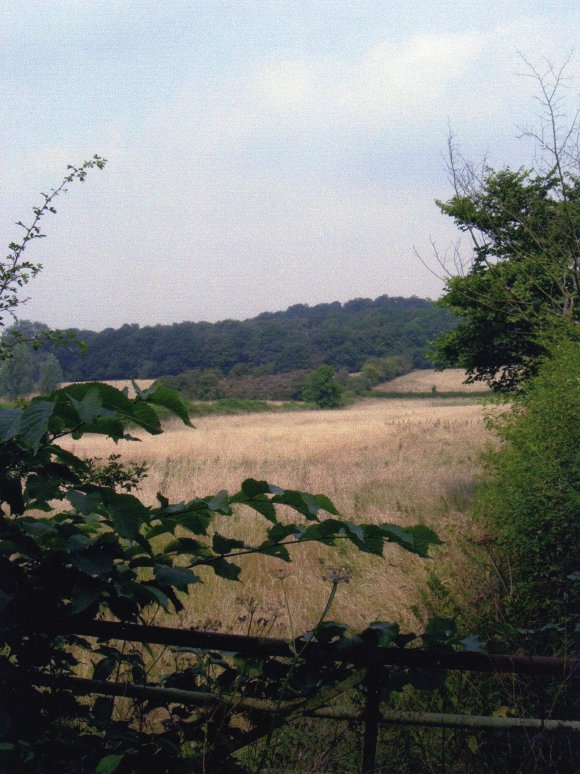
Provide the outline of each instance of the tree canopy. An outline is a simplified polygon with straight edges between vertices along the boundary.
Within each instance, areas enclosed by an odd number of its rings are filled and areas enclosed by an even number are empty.
[[[443,212],[453,218],[459,229],[470,234],[473,240],[474,254],[469,271],[447,278],[445,294],[439,303],[461,317],[459,326],[441,337],[436,344],[438,365],[465,367],[471,380],[482,380],[499,389],[512,388],[536,371],[539,358],[545,354],[548,340],[556,334],[575,335],[574,323],[578,321],[578,240],[580,236],[580,178],[569,175],[564,190],[556,173],[536,174],[528,169],[495,171],[489,168],[479,187],[471,192],[457,195],[447,202],[438,204]]]
[[[190,370],[218,369],[223,375],[234,369],[262,369],[263,373],[286,373],[302,369],[314,369],[323,363],[358,372],[367,359],[398,355],[408,357],[415,367],[429,367],[424,354],[431,339],[453,327],[457,323],[453,314],[437,307],[428,299],[384,296],[373,299],[356,299],[346,302],[323,303],[314,306],[296,305],[284,311],[265,312],[249,320],[225,320],[218,322],[185,322],[168,325],[142,326],[133,324],[98,332],[75,329],[74,334],[89,345],[86,356],[76,348],[54,348],[66,380],[117,379],[133,377],[148,378],[177,374]]]
[[[455,313],[461,320],[459,326],[440,337],[435,345],[436,361],[440,367],[457,366],[467,369],[468,381],[481,380],[500,390],[514,388],[536,373],[542,358],[559,339],[578,337],[580,274],[580,169],[578,112],[568,126],[564,126],[564,67],[558,70],[548,63],[546,71],[541,73],[529,64],[530,74],[538,82],[543,110],[538,131],[524,133],[535,141],[535,162],[531,167],[514,170],[508,167],[496,170],[485,164],[481,172],[462,158],[452,138],[449,142],[449,167],[455,194],[449,201],[437,203],[443,213],[453,218],[461,233],[470,236],[472,251],[466,258],[460,245],[456,249],[454,266],[450,271],[445,260],[438,258],[445,275],[445,290],[439,304]]]

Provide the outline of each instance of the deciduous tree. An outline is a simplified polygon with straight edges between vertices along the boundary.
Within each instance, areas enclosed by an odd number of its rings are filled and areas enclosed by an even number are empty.
[[[19,342],[12,347],[11,353],[11,357],[3,362],[0,368],[0,394],[12,401],[25,396],[32,392],[34,385],[33,374],[34,370],[31,351],[25,342]]]
[[[50,393],[59,386],[63,379],[62,369],[58,360],[55,355],[49,353],[40,365],[38,388],[41,393]]]
[[[543,73],[531,67],[531,75],[538,80],[544,111],[540,130],[532,134],[537,146],[537,157],[533,168],[495,170],[484,164],[481,173],[462,159],[452,138],[449,144],[450,171],[456,195],[446,202],[437,202],[443,213],[453,218],[459,230],[470,238],[472,250],[467,257],[457,248],[452,269],[441,258],[440,265],[445,273],[445,292],[439,303],[455,312],[462,321],[457,328],[439,338],[435,345],[437,363],[441,366],[458,366],[467,369],[468,381],[481,380],[498,389],[512,389],[535,373],[540,359],[552,343],[562,337],[578,337],[580,272],[580,167],[578,152],[579,128],[576,114],[567,127],[563,128],[563,104],[564,70],[549,66]]]
[[[308,383],[303,393],[305,400],[313,402],[321,408],[335,408],[340,405],[343,388],[336,380],[334,374],[334,369],[328,365],[322,365],[312,373]]]

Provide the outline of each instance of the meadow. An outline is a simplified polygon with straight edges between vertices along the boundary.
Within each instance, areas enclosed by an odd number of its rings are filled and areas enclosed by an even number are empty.
[[[465,372],[461,369],[446,369],[442,371],[435,371],[431,369],[418,369],[379,385],[375,389],[381,391],[407,392],[414,393],[430,392],[434,386],[437,392],[450,392],[479,393],[489,391],[486,385],[481,382],[477,382],[469,384],[464,384]]]
[[[484,425],[482,406],[467,395],[461,399],[393,400],[365,400],[341,410],[200,417],[193,430],[171,421],[162,436],[141,436],[141,442],[121,442],[116,448],[101,438],[66,443],[74,452],[104,458],[113,451],[121,453],[125,461],[146,461],[149,465],[148,477],[141,484],[140,497],[153,504],[158,490],[175,502],[215,493],[223,488],[234,493],[246,477],[263,479],[282,487],[327,494],[346,518],[360,521],[397,523],[403,526],[424,523],[436,530],[445,545],[433,550],[433,559],[423,560],[388,545],[384,559],[359,553],[346,546],[327,547],[315,544],[293,547],[291,565],[271,557],[251,556],[242,559],[242,581],[236,584],[215,577],[209,569],[203,572],[204,583],[194,586],[180,624],[245,633],[264,633],[287,637],[313,627],[323,609],[331,586],[327,575],[338,568],[349,577],[336,597],[329,617],[359,630],[373,620],[398,620],[406,630],[419,627],[424,611],[422,596],[428,576],[434,570],[443,586],[447,575],[460,576],[466,559],[464,547],[478,532],[468,513],[479,469],[479,452],[490,439]],[[262,524],[255,512],[242,508],[232,517],[221,517],[220,532],[251,542],[260,540]],[[154,621],[163,622],[163,613],[159,610]]]

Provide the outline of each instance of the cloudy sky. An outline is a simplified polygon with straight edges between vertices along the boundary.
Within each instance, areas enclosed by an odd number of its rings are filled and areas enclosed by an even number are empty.
[[[438,212],[433,200],[450,196],[444,153],[450,125],[467,156],[476,159],[487,153],[492,165],[529,163],[533,147],[517,137],[519,128],[535,124],[534,82],[522,76],[521,53],[540,66],[544,56],[560,64],[570,53],[580,33],[580,14],[576,0],[455,0],[97,0],[0,0],[1,177],[0,236],[4,245],[19,235],[15,220],[27,221],[40,193],[58,184],[67,166],[99,153],[109,164],[58,200],[58,214],[44,221],[47,237],[31,246],[29,258],[43,261],[44,271],[27,289],[31,299],[20,315],[59,327],[101,328],[135,322],[146,324],[247,317],[293,305],[390,294],[438,297],[442,284],[415,258],[415,249],[429,259],[431,239],[444,249],[454,237],[453,227]],[[569,68],[572,98],[578,91],[580,56],[575,55]]]

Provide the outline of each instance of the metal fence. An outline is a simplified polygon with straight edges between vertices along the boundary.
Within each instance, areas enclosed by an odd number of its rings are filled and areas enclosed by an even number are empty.
[[[432,670],[452,670],[487,673],[548,676],[563,683],[580,681],[580,661],[553,657],[489,654],[448,650],[381,647],[361,643],[339,648],[335,645],[309,642],[308,655],[322,661],[347,662],[360,667],[364,674],[365,699],[362,707],[351,705],[336,706],[332,704],[312,708],[298,700],[284,702],[236,696],[229,697],[211,693],[121,682],[35,674],[31,680],[38,686],[67,689],[79,694],[95,694],[142,699],[152,698],[192,706],[214,706],[227,705],[278,716],[280,724],[292,714],[320,718],[360,722],[364,724],[362,767],[363,774],[375,771],[379,725],[386,724],[503,730],[521,730],[545,733],[580,733],[580,721],[549,718],[522,718],[424,712],[404,712],[381,709],[381,696],[386,687],[382,681],[383,666]],[[286,640],[137,624],[91,620],[55,624],[50,633],[96,637],[100,639],[193,648],[205,651],[220,651],[258,658],[279,657],[291,659],[296,657],[296,649]]]

